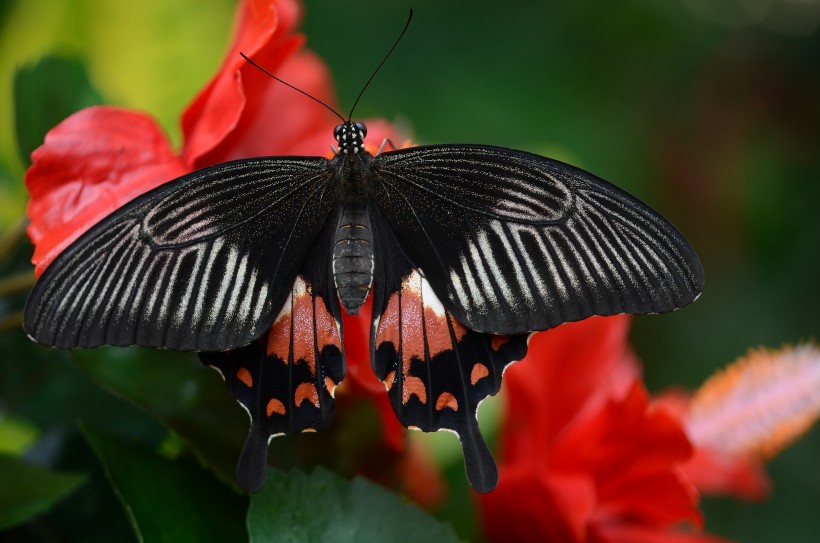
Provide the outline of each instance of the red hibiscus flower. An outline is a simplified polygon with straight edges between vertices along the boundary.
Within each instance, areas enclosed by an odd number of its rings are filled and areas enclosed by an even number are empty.
[[[495,541],[617,542],[696,542],[719,541],[708,536],[676,530],[683,522],[696,529],[702,524],[695,491],[678,467],[692,455],[692,448],[678,418],[666,409],[650,406],[647,392],[636,378],[637,365],[627,343],[628,317],[617,316],[564,325],[533,338],[527,359],[511,367],[505,376],[508,396],[506,421],[501,434],[502,453],[499,488],[479,498],[488,535]]]

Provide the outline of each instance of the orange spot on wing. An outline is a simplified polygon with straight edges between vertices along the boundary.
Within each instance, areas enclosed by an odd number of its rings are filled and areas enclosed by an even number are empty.
[[[275,413],[281,415],[285,415],[286,411],[284,404],[279,400],[275,398],[269,400],[266,408],[266,412],[268,416],[270,416]]]
[[[473,367],[471,371],[471,384],[474,385],[481,379],[489,375],[489,370],[485,365],[480,363],[476,363]]]
[[[294,394],[294,403],[298,408],[305,400],[309,401],[317,407],[319,407],[319,399],[318,392],[315,385],[312,383],[307,382],[298,385]]]
[[[412,376],[406,376],[404,382],[402,403],[406,405],[412,395],[416,395],[422,404],[426,404],[427,400],[427,395],[424,383],[420,378]]]
[[[236,377],[244,384],[251,389],[253,386],[253,379],[251,373],[244,367],[240,367],[236,373]]]
[[[493,335],[491,339],[491,346],[494,351],[498,351],[501,347],[509,341],[509,336],[499,335]]]
[[[438,398],[435,406],[436,410],[440,411],[445,408],[449,408],[454,411],[458,411],[458,403],[456,398],[452,394],[447,392],[443,392]]]

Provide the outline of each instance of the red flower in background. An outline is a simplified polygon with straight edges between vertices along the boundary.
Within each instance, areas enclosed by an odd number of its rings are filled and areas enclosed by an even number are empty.
[[[701,521],[696,492],[678,468],[692,455],[692,448],[678,418],[671,411],[650,406],[648,395],[636,377],[638,366],[627,344],[628,317],[591,318],[578,323],[567,324],[533,338],[528,357],[506,371],[507,411],[501,437],[500,481],[496,490],[479,498],[488,535],[496,541],[623,542],[694,542],[719,541],[708,536],[675,531],[682,522],[699,528]]]

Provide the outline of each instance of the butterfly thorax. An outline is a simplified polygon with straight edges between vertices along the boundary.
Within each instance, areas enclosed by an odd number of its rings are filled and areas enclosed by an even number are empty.
[[[333,160],[341,162],[336,170],[336,179],[339,192],[340,208],[334,237],[333,258],[332,263],[334,282],[341,302],[349,314],[357,314],[359,308],[364,302],[372,286],[374,266],[373,237],[366,202],[368,171],[372,156],[364,150],[363,141],[367,128],[361,123],[346,123],[337,127],[334,134],[340,147],[339,152]]]

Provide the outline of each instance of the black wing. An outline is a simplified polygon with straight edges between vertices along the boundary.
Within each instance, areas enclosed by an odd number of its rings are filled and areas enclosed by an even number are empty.
[[[272,324],[276,312],[286,300],[304,258],[335,203],[329,161],[320,157],[264,157],[224,163],[190,173],[138,197],[96,224],[55,259],[41,276],[28,299],[24,316],[24,329],[35,340],[46,345],[67,348],[105,345],[138,345],[182,350],[221,351],[249,344]]]
[[[594,315],[665,312],[684,306],[697,298],[703,287],[703,270],[695,253],[681,233],[662,216],[632,196],[605,181],[579,169],[537,155],[503,148],[475,145],[446,145],[411,148],[378,155],[373,162],[374,197],[413,262],[418,265],[447,309],[470,329],[504,335],[545,329]]]

